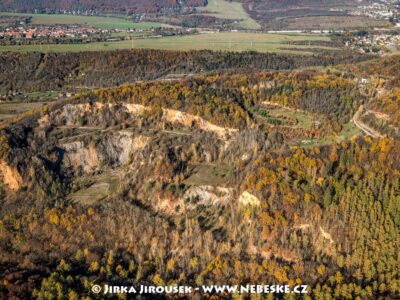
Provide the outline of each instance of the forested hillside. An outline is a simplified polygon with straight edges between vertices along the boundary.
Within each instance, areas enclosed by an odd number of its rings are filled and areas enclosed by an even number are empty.
[[[167,11],[175,11],[187,7],[203,6],[205,4],[205,0],[185,0],[181,1],[173,0],[117,0],[113,1],[99,0],[85,0],[81,1],[75,0],[70,1],[44,0],[35,1],[25,0],[14,1],[12,0],[5,0],[0,2],[0,10],[4,11],[9,10],[21,12],[50,11],[83,11],[106,12],[122,13],[126,14],[137,13],[153,13]]]
[[[8,91],[30,91],[37,90],[41,91],[67,89],[77,86],[86,88],[114,86],[138,80],[145,80],[156,79],[169,74],[184,74],[233,69],[238,70],[243,69],[266,70],[270,69],[281,70],[289,70],[301,67],[321,65],[332,65],[345,62],[356,62],[372,58],[368,56],[360,56],[352,53],[324,54],[311,56],[283,55],[265,53],[245,52],[241,53],[231,52],[193,51],[185,52],[146,50],[133,50],[129,51],[93,52],[49,54],[33,53],[0,53],[0,93],[4,94]]]
[[[250,16],[261,24],[263,28],[279,30],[282,29],[299,30],[316,29],[334,29],[375,27],[387,26],[387,22],[384,22],[370,18],[365,15],[352,15],[351,13],[360,7],[370,5],[377,1],[368,1],[346,0],[335,1],[325,0],[259,0],[243,0],[243,6]]]
[[[307,299],[397,299],[400,292],[400,141],[396,131],[400,125],[398,73],[395,67],[400,60],[398,56],[372,61],[339,65],[337,58],[279,56],[253,53],[167,52],[142,50],[109,53],[51,54],[6,54],[2,56],[1,84],[4,90],[24,90],[65,88],[69,85],[104,86],[80,92],[74,96],[47,103],[12,119],[0,128],[0,299],[103,299],[91,291],[92,285],[187,285],[196,287],[204,285],[269,284],[308,285],[308,293],[292,298]],[[187,298],[204,299],[231,299],[237,296],[230,293],[195,293]],[[170,80],[151,80],[167,73],[200,72],[192,76]],[[260,294],[259,299],[291,299],[293,295]],[[143,299],[181,298],[177,295],[146,294]],[[56,87],[50,82],[59,77]],[[129,82],[120,86],[109,86]]]

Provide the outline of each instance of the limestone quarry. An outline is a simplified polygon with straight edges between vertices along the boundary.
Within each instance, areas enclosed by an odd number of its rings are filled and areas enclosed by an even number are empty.
[[[22,134],[18,138],[20,144],[15,145],[14,153],[21,151],[21,146],[28,150],[28,156],[16,156],[8,161],[1,161],[2,170],[1,179],[9,189],[10,195],[31,181],[27,170],[38,169],[58,178],[59,182],[71,196],[66,196],[82,204],[87,203],[88,198],[105,201],[110,196],[128,189],[132,197],[147,198],[150,191],[153,195],[151,203],[154,210],[171,214],[182,212],[183,206],[192,209],[198,204],[207,205],[226,205],[233,200],[246,204],[257,205],[255,196],[246,195],[239,197],[232,183],[232,171],[221,165],[233,156],[245,157],[248,162],[257,147],[257,141],[252,137],[250,143],[243,143],[243,138],[236,129],[218,126],[200,117],[176,110],[163,109],[162,114],[153,120],[142,117],[153,108],[137,104],[87,103],[68,103],[34,115],[14,124],[9,128]],[[187,180],[191,185],[174,189],[176,181]],[[103,175],[112,172],[125,175],[112,177],[113,184]],[[10,129],[9,139],[16,138]],[[92,195],[95,189],[100,196]],[[211,172],[206,176],[203,172]]]

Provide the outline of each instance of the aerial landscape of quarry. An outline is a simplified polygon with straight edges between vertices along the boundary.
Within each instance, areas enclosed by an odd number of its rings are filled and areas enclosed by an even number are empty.
[[[400,1],[393,0],[73,0],[0,0],[0,299],[386,299],[400,299]]]

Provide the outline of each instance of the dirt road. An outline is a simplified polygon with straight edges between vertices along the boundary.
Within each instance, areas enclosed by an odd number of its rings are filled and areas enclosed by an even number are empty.
[[[378,138],[383,136],[377,131],[365,124],[360,120],[360,118],[362,115],[364,109],[363,105],[361,105],[354,115],[352,120],[356,127],[358,127],[365,135]]]

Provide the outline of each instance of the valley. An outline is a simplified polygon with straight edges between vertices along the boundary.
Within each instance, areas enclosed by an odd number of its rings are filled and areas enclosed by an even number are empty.
[[[343,52],[347,47],[356,48],[363,53],[377,53],[381,55],[397,51],[399,15],[396,3],[359,3],[355,1],[341,1],[336,4],[322,5],[317,1],[294,1],[277,5],[274,1],[249,0],[236,2],[221,0],[176,2],[164,8],[162,4],[148,3],[148,10],[142,10],[144,3],[136,3],[125,15],[120,12],[110,14],[106,5],[98,10],[74,10],[78,3],[70,2],[71,9],[62,9],[56,5],[50,11],[34,9],[29,13],[11,11],[11,4],[4,4],[3,10],[9,10],[0,14],[0,51],[70,52],[91,51],[107,51],[138,48],[171,50],[180,49],[184,51],[194,50],[233,51],[251,51],[302,54],[313,54],[334,51]],[[392,36],[384,43],[374,37],[377,33]],[[360,44],[359,37],[360,32],[365,39]],[[37,7],[42,7],[45,3],[37,3]],[[119,6],[123,3],[116,3],[116,12]],[[80,3],[84,8],[86,3]]]
[[[184,51],[197,50],[230,51],[247,51],[307,54],[311,55],[316,50],[325,51],[323,50],[339,51],[339,48],[322,46],[297,46],[290,44],[291,42],[302,41],[308,42],[315,41],[330,41],[328,37],[319,35],[285,34],[251,33],[211,32],[206,32],[194,35],[178,36],[167,37],[157,36],[147,38],[137,38],[119,41],[101,42],[95,42],[83,44],[54,44],[22,45],[8,45],[0,46],[0,51],[37,52],[69,52],[92,51],[109,51],[121,49],[149,49],[172,50],[179,48]]]

